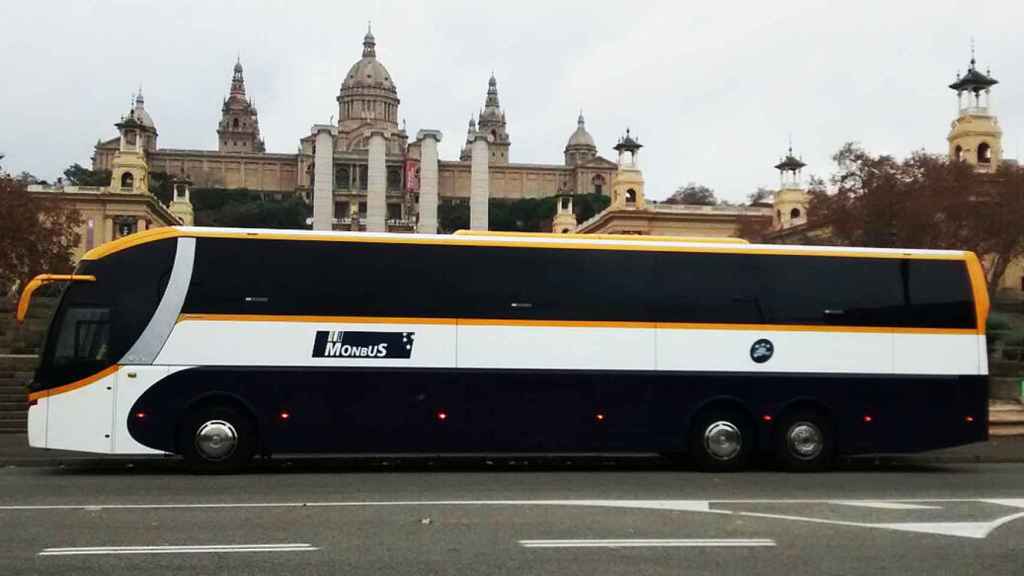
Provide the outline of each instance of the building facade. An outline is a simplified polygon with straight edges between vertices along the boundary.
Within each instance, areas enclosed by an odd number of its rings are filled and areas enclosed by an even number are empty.
[[[373,215],[373,229],[381,229],[379,214],[383,214],[383,230],[400,232],[418,229],[424,173],[421,168],[424,144],[420,138],[412,139],[399,119],[400,101],[397,83],[378,56],[375,37],[369,30],[363,39],[361,57],[348,69],[335,99],[339,110],[328,131],[319,123],[298,144],[297,153],[268,153],[260,132],[257,110],[247,93],[242,62],[236,62],[217,128],[218,148],[214,150],[160,148],[157,144],[157,130],[140,94],[135,105],[150,130],[142,147],[150,170],[188,176],[195,188],[244,188],[260,191],[303,194],[315,207],[330,211],[330,216],[320,215],[320,223],[329,221],[331,229],[367,230],[367,220]],[[601,157],[581,114],[565,148],[563,162],[548,164],[512,163],[508,120],[500,102],[497,79],[491,75],[480,112],[471,119],[466,145],[458,159],[437,159],[436,170],[427,170],[428,186],[436,191],[436,202],[459,199],[469,202],[473,191],[472,141],[479,136],[486,145],[486,172],[482,157],[477,162],[477,191],[480,198],[511,199],[550,197],[564,192],[608,194],[618,165]],[[119,145],[119,138],[96,142],[93,158],[93,170],[110,170]],[[331,156],[321,155],[321,163],[331,165],[316,167],[318,140],[331,148]],[[436,145],[442,134],[428,128],[424,131]],[[382,160],[371,153],[377,145],[383,150]],[[313,199],[317,189],[330,198]],[[436,205],[424,209],[436,215]]]

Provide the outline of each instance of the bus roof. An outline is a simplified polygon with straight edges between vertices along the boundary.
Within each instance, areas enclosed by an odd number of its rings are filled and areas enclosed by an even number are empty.
[[[89,250],[81,259],[96,260],[131,247],[168,238],[184,237],[344,242],[449,245],[534,247],[636,251],[675,251],[788,255],[961,260],[977,258],[968,251],[787,245],[768,245],[684,237],[523,233],[509,233],[462,231],[455,235],[408,234],[271,229],[197,227],[175,226],[151,229],[120,238]]]
[[[732,237],[671,236],[658,235],[612,234],[583,234],[567,233],[563,234],[503,231],[477,231],[465,229],[461,229],[454,232],[454,236],[477,236],[516,237],[520,238],[531,237],[549,238],[553,236],[561,238],[574,238],[587,240],[594,239],[625,241],[645,241],[701,243],[728,244],[750,244],[748,240]]]

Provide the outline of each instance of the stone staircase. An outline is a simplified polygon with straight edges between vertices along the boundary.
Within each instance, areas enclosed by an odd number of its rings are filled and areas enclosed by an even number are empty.
[[[25,433],[27,424],[27,386],[31,379],[38,361],[38,356],[50,317],[56,304],[56,298],[48,297],[36,297],[33,301],[24,325],[20,326],[15,322],[15,303],[0,299],[0,433]]]
[[[1020,401],[1010,400],[1000,400],[992,399],[989,406],[990,436],[1013,436],[1024,435],[1024,405]]]

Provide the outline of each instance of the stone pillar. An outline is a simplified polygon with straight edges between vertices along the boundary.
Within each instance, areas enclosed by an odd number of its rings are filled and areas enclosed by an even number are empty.
[[[386,232],[386,168],[385,164],[386,144],[385,134],[381,131],[373,130],[370,135],[368,151],[369,155],[367,177],[367,211],[366,232]]]
[[[425,234],[436,234],[438,229],[437,211],[438,207],[438,182],[439,178],[437,145],[441,140],[441,132],[437,130],[420,130],[417,134],[417,139],[421,144],[419,206],[419,218],[417,228],[417,232]]]
[[[470,203],[470,230],[488,230],[489,222],[489,148],[485,135],[477,131],[473,137],[471,152]]]
[[[333,167],[334,147],[334,139],[337,133],[334,125],[314,125],[311,130],[315,136],[315,142],[313,176],[313,230],[332,230],[334,213],[333,193],[334,185],[333,181],[334,171]]]

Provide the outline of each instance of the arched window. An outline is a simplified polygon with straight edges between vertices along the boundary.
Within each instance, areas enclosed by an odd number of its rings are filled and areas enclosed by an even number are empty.
[[[562,229],[561,233],[565,234],[570,232],[570,230],[569,228],[565,228],[563,229]]]
[[[603,194],[603,187],[605,180],[602,175],[595,175],[592,180],[593,189],[593,193],[598,194]]]
[[[232,124],[233,128],[237,129],[239,126],[239,122],[238,118],[234,118],[232,122]]]
[[[625,197],[626,204],[636,204],[637,192],[631,188],[626,191],[626,199]]]
[[[991,146],[987,143],[983,142],[978,146],[977,153],[977,162],[983,164],[987,164],[991,162]]]
[[[129,190],[133,189],[134,185],[134,179],[133,175],[129,172],[125,172],[121,178],[121,188],[124,189]]]
[[[801,214],[801,212],[799,208],[794,208],[790,211],[790,215],[791,219],[796,219],[800,218]]]
[[[957,145],[954,152],[954,156],[957,161],[962,161],[963,159],[963,150],[962,146],[958,145]]]

